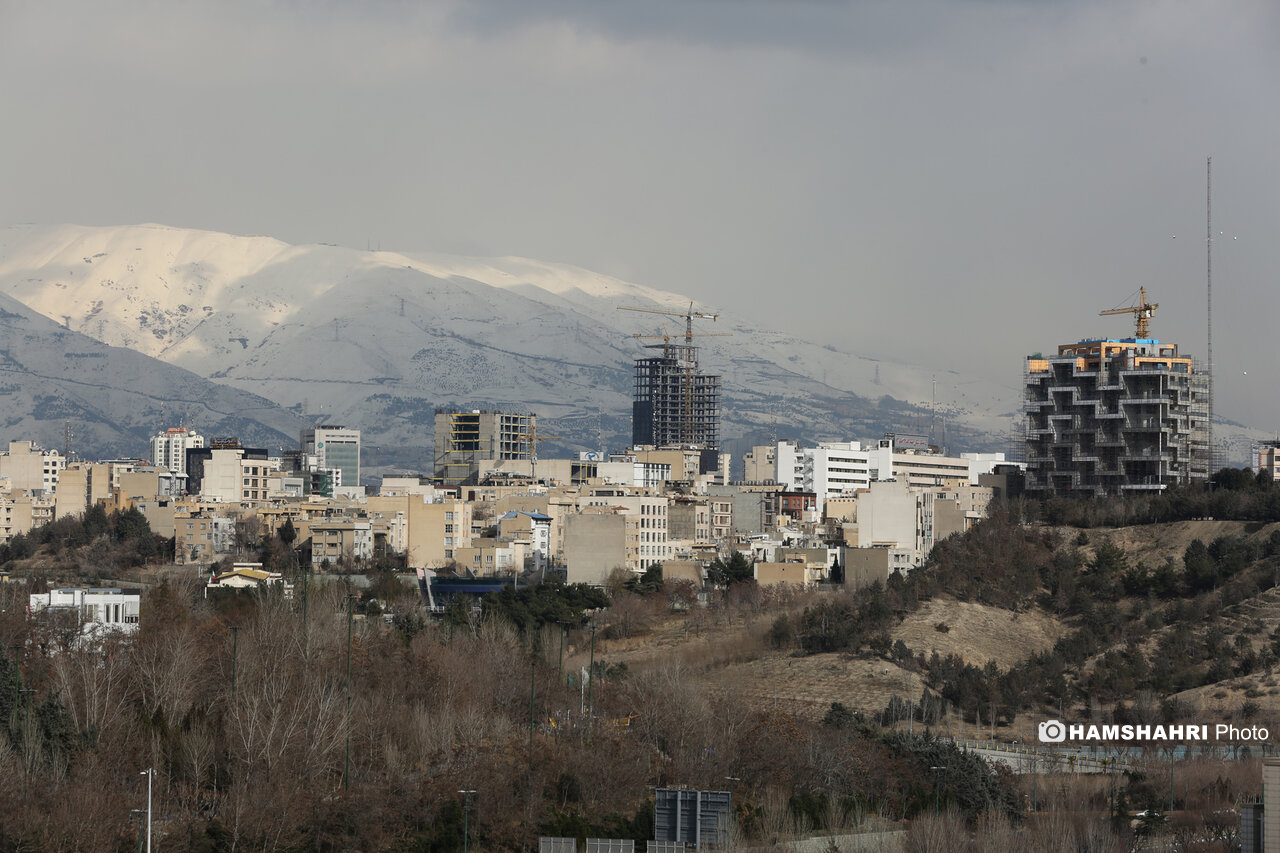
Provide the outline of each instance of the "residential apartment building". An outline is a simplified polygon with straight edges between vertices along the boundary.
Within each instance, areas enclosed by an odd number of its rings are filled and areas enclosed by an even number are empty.
[[[914,436],[887,435],[873,446],[864,448],[859,441],[820,443],[816,448],[802,448],[789,441],[780,442],[776,449],[777,482],[797,491],[813,491],[817,496],[817,512],[823,512],[826,499],[854,496],[874,481],[899,480],[915,488],[977,484],[979,477],[1003,462],[1003,454],[966,454],[959,457],[949,457],[923,449],[923,442]]]
[[[610,510],[624,516],[625,537],[624,568],[637,573],[642,572],[650,565],[674,557],[674,550],[669,542],[668,529],[669,502],[667,497],[633,492],[618,488],[601,487],[590,489],[576,501],[580,512],[589,509]]]
[[[1209,475],[1208,375],[1175,346],[1143,337],[1124,339],[1100,339],[1060,345],[1056,356],[1031,355],[1025,361],[1026,457],[1026,493],[1035,496],[1096,496],[1137,492],[1159,492],[1173,485],[1205,482]]]
[[[555,520],[550,516],[543,513],[518,510],[512,510],[499,517],[498,524],[499,539],[508,542],[520,543],[526,546],[529,559],[529,568],[535,571],[540,571],[550,566],[552,555],[552,527]]]
[[[268,497],[271,475],[275,469],[262,451],[261,457],[252,454],[245,448],[212,448],[208,459],[204,461],[200,485],[200,494],[203,499],[231,503],[249,503],[265,501]]]
[[[203,496],[216,493],[218,500],[230,502],[243,500],[242,494],[245,489],[238,471],[238,463],[232,461],[237,455],[241,459],[256,462],[261,468],[279,468],[276,464],[270,462],[266,448],[244,448],[236,438],[215,438],[204,448],[187,448],[187,493]],[[211,485],[205,484],[206,468],[213,462],[216,451],[219,461],[212,472],[216,481]],[[267,490],[266,483],[256,486],[261,493]]]
[[[312,562],[313,569],[318,570],[325,566],[340,566],[351,568],[374,555],[374,537],[373,526],[370,521],[344,518],[312,522],[310,526]]]
[[[174,511],[175,562],[180,565],[203,565],[219,560],[233,552],[235,540],[235,518],[225,514],[227,508],[214,504],[178,504]]]
[[[55,494],[60,474],[66,466],[66,458],[56,450],[46,450],[28,441],[10,441],[7,450],[0,451],[0,478],[8,480],[10,490],[22,490]]]
[[[592,506],[565,518],[564,556],[567,582],[603,585],[614,570],[627,568],[628,526],[626,516],[615,507]]]
[[[165,468],[176,474],[187,475],[187,449],[205,447],[205,437],[183,426],[169,429],[154,436],[150,439],[152,463],[156,466]]]
[[[455,561],[457,549],[470,546],[472,539],[472,506],[469,502],[457,501],[429,504],[410,500],[408,504],[408,541],[407,552],[410,567],[439,568]]]
[[[777,476],[776,445],[754,446],[744,454],[744,483],[771,483],[776,482]]]
[[[0,494],[0,543],[9,543],[17,534],[25,535],[35,528],[54,521],[55,501],[54,496],[38,491],[34,494],[28,491],[14,492]]]
[[[524,570],[526,557],[528,553],[528,543],[486,537],[473,539],[471,546],[455,549],[455,563],[459,572],[465,572],[479,577],[499,575],[520,575]]]

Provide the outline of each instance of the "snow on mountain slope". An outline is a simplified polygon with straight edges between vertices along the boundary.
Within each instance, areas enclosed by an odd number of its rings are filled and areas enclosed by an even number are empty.
[[[444,404],[516,406],[557,422],[556,431],[592,447],[598,431],[615,441],[629,432],[631,361],[646,353],[633,333],[682,335],[683,319],[617,310],[624,304],[684,311],[691,299],[566,265],[516,258],[477,259],[428,253],[367,252],[327,245],[291,246],[275,240],[147,225],[104,228],[76,226],[13,228],[0,232],[0,290],[44,315],[108,344],[131,348],[214,380],[367,431],[369,443],[431,445],[431,409]],[[724,374],[724,435],[762,434],[776,421],[780,434],[817,438],[874,438],[881,428],[922,429],[929,421],[917,411],[867,402],[884,396],[929,405],[933,372],[820,347],[781,332],[762,330],[735,318],[729,305],[716,322],[696,321],[697,331],[733,333],[701,341],[705,369]],[[1018,389],[974,382],[938,370],[938,405],[952,431],[965,429],[971,445],[1002,445]]]
[[[72,448],[92,458],[145,455],[149,437],[162,426],[181,422],[198,423],[212,435],[237,435],[250,445],[271,447],[293,446],[305,421],[268,400],[218,384],[128,349],[111,347],[61,327],[6,295],[0,295],[0,335],[4,342],[0,352],[0,441],[29,439],[48,447],[63,447],[65,423],[70,422],[73,430]]]

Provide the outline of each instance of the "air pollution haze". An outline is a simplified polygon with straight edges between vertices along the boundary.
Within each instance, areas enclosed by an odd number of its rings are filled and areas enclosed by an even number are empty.
[[[7,3],[0,7],[0,104],[7,130],[0,142],[0,224],[128,225],[146,222],[355,248],[532,258],[573,265],[695,299],[813,343],[936,369],[940,386],[981,379],[1017,388],[1023,356],[1083,337],[1131,333],[1126,317],[1098,317],[1098,311],[1132,303],[1141,285],[1160,306],[1151,331],[1202,359],[1205,354],[1205,159],[1213,155],[1217,414],[1270,433],[1280,427],[1260,365],[1280,361],[1270,239],[1280,213],[1280,177],[1270,163],[1280,132],[1268,89],[1280,75],[1280,9],[1266,3],[804,2],[482,3]]]

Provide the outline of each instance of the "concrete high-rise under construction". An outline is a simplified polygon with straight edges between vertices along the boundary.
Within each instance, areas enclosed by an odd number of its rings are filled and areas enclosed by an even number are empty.
[[[1092,496],[1163,491],[1171,486],[1206,481],[1209,475],[1209,376],[1174,344],[1164,344],[1149,336],[1147,321],[1156,306],[1147,304],[1144,292],[1138,309],[1118,309],[1104,313],[1138,313],[1138,330],[1134,337],[1091,339],[1059,346],[1057,355],[1046,357],[1038,353],[1026,358],[1025,386],[1027,493],[1039,496]]]
[[[720,376],[701,372],[698,367],[696,346],[665,345],[661,356],[637,359],[635,365],[632,442],[637,445],[697,447],[705,451],[719,450],[719,414]]]
[[[635,364],[632,428],[632,444],[637,446],[676,447],[701,450],[700,467],[703,473],[715,469],[719,455],[719,416],[720,376],[700,372],[693,323],[694,319],[715,321],[718,315],[694,310],[692,302],[686,311],[636,306],[618,306],[624,310],[684,319],[683,340],[666,332],[660,335],[634,335],[638,339],[662,338],[663,344],[646,345],[647,349],[661,350],[661,356],[636,359]],[[696,337],[707,337],[708,333],[697,333]],[[709,333],[713,337],[729,333]]]

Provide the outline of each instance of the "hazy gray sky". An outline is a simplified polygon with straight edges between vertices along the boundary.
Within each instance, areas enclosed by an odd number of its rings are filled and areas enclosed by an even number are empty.
[[[1204,356],[1205,156],[1214,156],[1216,362],[1220,415],[1280,430],[1274,391],[1259,367],[1280,364],[1280,296],[1273,284],[1280,205],[1280,117],[1273,94],[1280,79],[1280,6],[1272,2],[982,2],[799,2],[795,0],[480,0],[476,2],[76,2],[0,0],[0,223],[162,223],[303,241],[522,256],[573,263],[673,291],[825,344],[1017,382],[1023,355],[1087,335],[1130,333],[1127,319],[1097,317],[1147,288],[1160,307],[1152,331]]]

